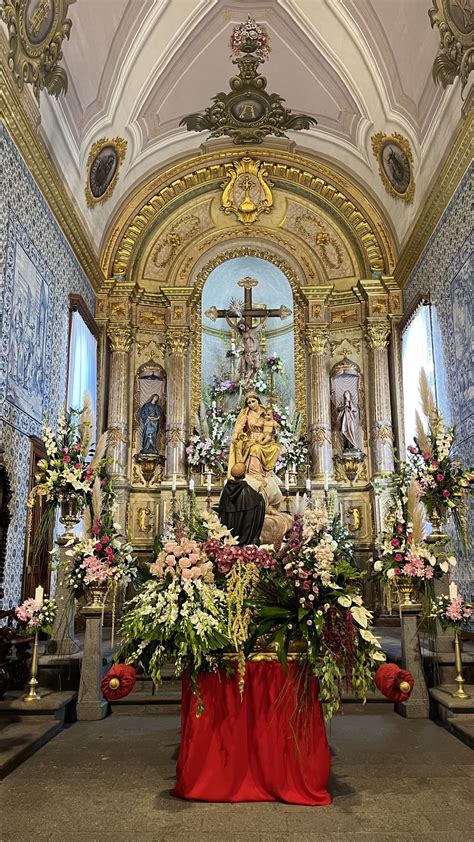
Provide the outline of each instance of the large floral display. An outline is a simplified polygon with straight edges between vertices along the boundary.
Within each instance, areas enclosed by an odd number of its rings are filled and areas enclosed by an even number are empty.
[[[339,707],[344,689],[350,687],[362,700],[373,683],[373,676],[384,656],[371,630],[372,614],[364,607],[361,589],[361,574],[354,565],[350,543],[337,518],[328,514],[325,507],[309,508],[294,516],[293,525],[279,546],[240,546],[212,511],[199,511],[194,508],[176,520],[160,543],[156,559],[150,566],[148,579],[127,607],[122,626],[122,649],[120,656],[159,682],[163,663],[173,659],[177,675],[189,675],[195,694],[199,694],[198,676],[201,671],[235,670],[243,694],[245,690],[245,663],[263,651],[280,662],[285,670],[288,659],[297,660],[301,673],[301,687],[310,686],[308,680],[312,675],[318,679],[319,697],[325,704],[327,717],[332,716]]]

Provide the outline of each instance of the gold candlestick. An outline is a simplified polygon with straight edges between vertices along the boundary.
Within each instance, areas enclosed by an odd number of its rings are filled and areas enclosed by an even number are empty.
[[[471,696],[465,692],[464,688],[465,680],[462,673],[463,668],[462,663],[460,640],[460,631],[456,628],[455,633],[454,645],[455,651],[455,664],[456,674],[455,681],[458,686],[456,691],[452,695],[453,697],[461,699],[467,699]]]
[[[28,693],[23,697],[23,701],[27,702],[39,700],[41,696],[36,692],[36,688],[38,685],[37,675],[38,669],[38,629],[35,634],[32,658],[30,670],[30,678],[28,682]]]

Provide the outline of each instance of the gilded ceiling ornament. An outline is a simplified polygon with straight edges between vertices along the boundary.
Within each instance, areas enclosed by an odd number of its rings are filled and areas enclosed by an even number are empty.
[[[270,188],[271,184],[265,180],[267,173],[264,162],[253,160],[249,157],[244,157],[240,161],[234,162],[226,167],[228,182],[224,187],[221,199],[222,208],[226,214],[235,213],[240,222],[246,224],[253,223],[261,213],[269,213],[273,206],[273,196]]]
[[[87,204],[90,208],[97,204],[103,203],[111,196],[117,182],[120,166],[124,159],[127,147],[127,141],[119,137],[111,139],[102,138],[94,143],[90,150],[87,162],[87,177],[85,192]]]
[[[133,336],[132,330],[129,326],[119,325],[109,325],[107,333],[111,346],[111,350],[114,352],[129,352],[130,350]]]
[[[295,229],[306,240],[309,238],[317,249],[324,265],[328,268],[334,270],[338,269],[342,266],[344,254],[342,249],[339,243],[334,236],[324,229],[322,225],[312,213],[305,213],[297,217],[295,221]]]
[[[347,310],[333,311],[331,315],[331,323],[336,324],[344,324],[347,322],[356,321],[358,316],[357,308],[353,308]]]
[[[371,138],[373,152],[378,161],[380,175],[386,190],[389,194],[409,204],[413,202],[415,186],[413,175],[413,157],[409,141],[397,132],[389,136],[380,131]]]
[[[152,254],[152,261],[157,268],[163,268],[169,265],[180,248],[187,244],[191,236],[198,231],[201,226],[201,219],[192,213],[181,218],[173,225],[166,235],[159,240]]]
[[[233,63],[239,67],[239,74],[230,79],[231,92],[227,93],[218,93],[213,98],[213,104],[203,111],[186,116],[181,120],[180,125],[186,125],[188,131],[211,131],[210,137],[230,136],[235,144],[261,143],[264,138],[270,134],[286,138],[285,131],[307,129],[318,122],[315,118],[302,114],[291,114],[291,110],[283,106],[284,99],[276,93],[270,94],[265,91],[267,79],[258,73],[258,66],[263,63],[268,54],[268,37],[264,28],[249,17],[247,22],[235,27],[231,40],[231,48],[234,55]]]
[[[474,66],[474,11],[469,0],[433,0],[433,8],[428,11],[432,28],[439,27],[441,52],[434,61],[432,72],[434,80],[445,88],[453,83],[459,75],[461,83],[462,96],[470,73]]]
[[[388,321],[377,321],[366,324],[366,338],[371,349],[379,350],[387,347],[390,333],[390,325]]]
[[[0,18],[7,24],[9,37],[9,52],[8,63],[18,88],[22,90],[25,82],[32,85],[35,96],[38,101],[41,90],[45,89],[52,95],[56,97],[67,91],[68,83],[66,72],[59,64],[62,57],[62,40],[69,37],[72,21],[66,17],[68,6],[76,0],[4,0],[0,13]]]

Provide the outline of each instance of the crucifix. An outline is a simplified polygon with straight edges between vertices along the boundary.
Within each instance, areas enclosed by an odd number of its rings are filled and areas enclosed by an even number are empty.
[[[283,305],[279,308],[267,308],[261,309],[254,308],[252,297],[252,290],[257,286],[258,281],[250,277],[246,277],[239,281],[238,285],[244,289],[244,308],[231,307],[224,309],[219,309],[214,306],[205,311],[205,315],[213,321],[219,318],[224,318],[232,329],[238,332],[241,341],[239,370],[242,380],[249,383],[253,380],[257,371],[261,365],[261,360],[258,334],[262,329],[269,317],[276,317],[283,320],[290,316],[292,311]],[[259,322],[254,325],[256,318]]]

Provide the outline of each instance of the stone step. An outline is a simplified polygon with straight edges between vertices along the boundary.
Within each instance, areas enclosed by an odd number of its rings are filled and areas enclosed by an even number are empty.
[[[62,722],[46,716],[38,716],[33,714],[21,718],[13,717],[1,717],[0,722],[0,780],[5,777],[50,740],[62,729]]]

